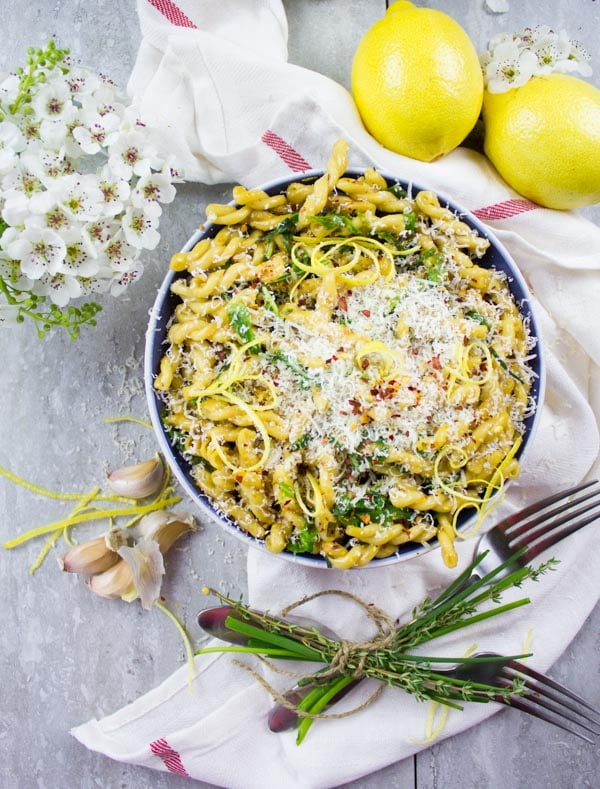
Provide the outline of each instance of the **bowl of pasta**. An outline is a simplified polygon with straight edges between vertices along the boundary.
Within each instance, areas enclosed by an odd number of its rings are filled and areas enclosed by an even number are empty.
[[[325,171],[304,173],[251,190],[235,186],[232,204],[206,206],[207,223],[174,256],[151,313],[146,339],[145,380],[151,418],[163,453],[177,478],[201,510],[237,536],[272,553],[313,566],[344,569],[381,566],[439,549],[446,566],[456,565],[455,537],[473,533],[519,471],[537,422],[544,381],[543,359],[526,283],[503,246],[475,217],[434,192],[373,169],[348,170],[346,144],[337,142]]]

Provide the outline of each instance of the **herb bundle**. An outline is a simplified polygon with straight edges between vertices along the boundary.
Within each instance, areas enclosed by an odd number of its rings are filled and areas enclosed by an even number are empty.
[[[445,675],[436,670],[434,666],[446,663],[467,665],[491,661],[489,657],[455,658],[414,654],[417,648],[454,631],[465,628],[530,603],[527,597],[501,604],[502,593],[519,586],[526,580],[534,581],[557,563],[553,558],[536,568],[530,566],[514,568],[517,555],[478,579],[473,573],[486,554],[481,554],[435,599],[427,598],[413,611],[409,621],[397,627],[383,611],[344,592],[333,590],[321,594],[337,594],[353,598],[378,625],[378,635],[368,642],[346,642],[335,638],[326,630],[285,620],[286,613],[313,598],[305,598],[284,610],[282,618],[252,609],[213,590],[204,589],[227,605],[199,613],[199,623],[211,634],[233,645],[202,648],[196,654],[215,652],[253,653],[266,658],[309,661],[326,664],[317,674],[302,677],[297,686],[299,693],[281,697],[259,674],[255,675],[272,694],[280,706],[292,712],[291,720],[298,723],[297,744],[301,743],[314,720],[319,717],[340,717],[351,713],[324,715],[325,710],[363,677],[378,679],[382,684],[400,688],[421,700],[429,700],[462,710],[461,702],[488,702],[521,692],[518,684],[504,688]],[[511,655],[492,658],[496,663],[524,657]]]

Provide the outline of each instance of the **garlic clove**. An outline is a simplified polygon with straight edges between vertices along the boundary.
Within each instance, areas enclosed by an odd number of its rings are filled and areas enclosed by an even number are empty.
[[[163,481],[164,471],[161,458],[157,454],[155,457],[141,463],[121,468],[110,473],[107,478],[108,485],[116,494],[135,499],[141,499],[146,498],[158,492]]]
[[[119,556],[106,541],[105,536],[101,536],[92,540],[73,546],[58,560],[62,571],[92,575],[106,571],[119,561]]]
[[[176,541],[185,534],[196,529],[194,518],[190,514],[170,512],[163,510],[150,513],[143,517],[139,524],[139,530],[143,538],[154,540],[158,543],[161,552],[164,556]]]
[[[99,574],[91,576],[86,583],[89,589],[100,596],[110,598],[118,598],[129,595],[136,591],[133,581],[133,575],[130,566],[122,559],[118,557],[118,562],[107,570]]]

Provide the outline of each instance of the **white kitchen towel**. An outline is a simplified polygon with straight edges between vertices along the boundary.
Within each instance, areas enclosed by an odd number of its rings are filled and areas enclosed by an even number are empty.
[[[545,401],[538,431],[525,456],[523,472],[496,513],[498,517],[598,471],[598,420],[600,413],[600,229],[577,214],[542,209],[511,191],[481,154],[462,148],[429,165],[394,154],[378,145],[363,129],[348,91],[325,77],[286,62],[286,20],[280,0],[137,0],[143,40],[129,87],[134,100],[169,129],[177,162],[186,179],[204,182],[239,182],[250,188],[287,174],[325,166],[334,141],[343,136],[351,145],[350,162],[353,166],[372,164],[398,177],[435,190],[477,214],[508,247],[535,294],[534,305],[546,353],[548,376]],[[264,722],[271,701],[263,688],[226,656],[198,656],[192,693],[189,689],[185,667],[143,697],[114,714],[76,727],[72,734],[86,746],[116,759],[184,775],[231,789],[335,787],[423,749],[428,707],[399,691],[388,690],[365,711],[342,720],[316,722],[302,746],[295,746],[294,733],[272,735]],[[480,648],[520,653],[532,632],[533,666],[546,671],[572,639],[599,598],[600,548],[593,525],[551,551],[561,560],[559,569],[524,589],[533,603],[459,636],[448,637],[438,650],[458,656],[475,641]],[[353,571],[315,570],[251,549],[248,556],[249,602],[275,612],[303,595],[327,588],[348,589],[396,616],[406,616],[426,594],[450,581],[455,574],[443,567],[438,552],[396,566]],[[365,636],[362,619],[351,606],[326,598],[312,602],[310,614],[349,638]],[[495,712],[495,705],[474,705],[461,712],[452,712],[441,737],[451,736]],[[459,546],[461,568],[468,562],[474,546],[470,540]],[[367,690],[366,686],[340,704],[339,710],[355,705]],[[281,688],[290,680],[275,675],[269,679]]]

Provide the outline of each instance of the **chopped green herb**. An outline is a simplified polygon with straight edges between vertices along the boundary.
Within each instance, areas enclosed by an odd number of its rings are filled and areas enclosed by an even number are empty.
[[[426,268],[426,279],[435,282],[441,282],[445,277],[445,256],[434,247],[422,253],[419,258],[418,263]]]
[[[262,286],[260,291],[263,298],[264,308],[277,315],[279,314],[279,310],[273,294],[266,286]]]
[[[254,339],[254,334],[249,312],[247,306],[240,302],[231,302],[226,309],[226,313],[232,326],[242,341],[246,343]]]
[[[402,520],[410,521],[414,511],[407,508],[399,508],[393,505],[389,498],[385,495],[377,492],[371,492],[359,501],[354,501],[345,492],[337,497],[333,512],[341,525],[361,526],[367,523],[375,523],[385,526]]]
[[[318,535],[316,528],[312,525],[306,524],[304,528],[294,533],[286,546],[286,550],[293,553],[313,553]]]
[[[481,314],[474,310],[470,310],[465,313],[465,317],[469,317],[471,319],[488,328],[490,328],[490,324],[488,322]]]
[[[310,433],[305,433],[290,445],[290,450],[295,451],[306,448],[311,438]]]
[[[279,485],[279,489],[284,496],[291,499],[295,499],[295,492],[291,485],[285,482],[281,482]]]
[[[412,231],[416,230],[416,220],[417,218],[415,212],[408,212],[404,214],[405,230]]]
[[[296,226],[299,216],[298,212],[294,212],[285,218],[274,228],[263,236],[262,240],[266,242],[267,246],[267,258],[271,256],[272,252],[274,239],[280,235],[285,247],[288,251],[292,248],[293,236],[296,231]]]
[[[492,355],[497,360],[501,367],[507,371],[509,375],[519,382],[524,384],[524,381],[515,373],[509,368],[508,364],[498,353],[492,346],[489,347],[490,351]]]
[[[387,191],[391,192],[395,196],[400,199],[406,198],[407,194],[406,190],[398,183],[388,186]]]
[[[360,230],[356,226],[349,215],[341,213],[330,213],[332,214],[327,214],[309,217],[311,221],[315,221],[319,223],[329,230],[334,230],[340,228],[344,228],[350,230],[352,233],[359,234]]]
[[[280,350],[278,350],[268,355],[270,360],[274,362],[281,362],[295,375],[300,379],[299,384],[302,389],[309,390],[312,384],[312,380],[305,368],[292,359],[284,352]]]

